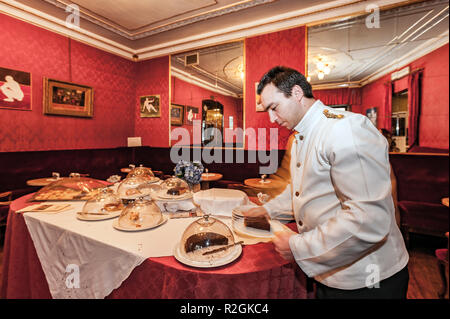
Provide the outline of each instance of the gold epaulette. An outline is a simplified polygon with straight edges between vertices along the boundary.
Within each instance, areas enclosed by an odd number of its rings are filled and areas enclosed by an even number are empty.
[[[340,114],[336,114],[330,113],[326,108],[323,112],[324,115],[328,118],[335,118],[340,119],[344,118],[344,115]]]

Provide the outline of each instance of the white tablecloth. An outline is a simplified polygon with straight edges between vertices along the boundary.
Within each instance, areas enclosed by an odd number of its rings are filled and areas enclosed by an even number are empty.
[[[76,212],[81,211],[84,202],[68,202],[74,207],[69,210],[55,214],[35,213],[24,213],[24,218],[49,285],[53,298],[103,298],[119,287],[124,280],[128,277],[135,267],[139,265],[148,257],[172,256],[174,247],[179,241],[186,227],[197,218],[191,218],[169,219],[165,224],[153,229],[136,232],[127,232],[116,230],[112,225],[115,219],[99,221],[84,221],[76,219]],[[80,272],[80,289],[67,289],[65,280],[71,272],[66,272],[66,268],[70,265],[76,265]]]

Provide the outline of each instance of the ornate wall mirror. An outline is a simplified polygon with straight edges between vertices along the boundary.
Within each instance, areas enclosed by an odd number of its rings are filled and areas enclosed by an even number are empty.
[[[421,71],[405,67],[448,42],[449,4],[444,0],[414,2],[406,5],[382,9],[370,5],[360,16],[342,17],[335,21],[328,21],[321,24],[308,26],[308,53],[307,76],[316,93],[324,89],[330,90],[349,88],[355,89],[362,88],[389,74],[389,80],[379,86],[377,96],[387,95],[392,101],[391,105],[383,102],[378,105],[371,105],[364,98],[357,111],[370,115],[369,109],[375,112],[382,108],[383,117],[378,116],[378,128],[384,128],[391,132],[401,152],[406,151],[410,146],[415,133],[407,130],[411,126],[417,128],[418,116],[410,104],[397,107],[398,101],[409,102],[414,90],[403,91],[408,85],[408,76]],[[403,88],[393,82],[401,79],[406,83]],[[343,104],[348,101],[338,101]]]
[[[171,82],[171,107],[181,109],[184,114],[183,119],[171,117],[171,145],[199,147],[224,147],[243,148],[244,112],[244,104],[243,97],[245,77],[244,46],[244,41],[237,41],[190,51],[172,55],[170,60]]]

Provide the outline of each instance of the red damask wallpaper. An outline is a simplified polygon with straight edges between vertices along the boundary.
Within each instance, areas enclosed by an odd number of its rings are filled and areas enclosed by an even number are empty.
[[[0,13],[0,67],[30,72],[32,77],[32,111],[23,111],[0,109],[0,151],[21,151],[118,147],[127,145],[126,137],[134,135],[134,115],[131,111],[134,105],[136,64],[127,60],[18,20]],[[83,118],[43,115],[42,103],[43,99],[43,77],[90,86],[94,87],[94,118]]]
[[[135,136],[140,136],[142,139],[142,145],[157,147],[169,147],[169,61],[169,57],[165,56],[160,58],[153,59],[137,63],[136,70],[136,94],[133,98],[133,103],[132,112],[135,119]],[[161,116],[158,118],[140,118],[140,106],[139,97],[147,95],[160,95],[160,109]]]
[[[127,136],[141,136],[143,145],[169,147],[169,56],[135,63],[0,13],[0,67],[30,72],[32,79],[32,111],[0,109],[0,152],[21,151],[120,147],[127,145]],[[246,129],[270,128],[279,129],[271,142],[268,129],[263,149],[277,148],[284,149],[290,132],[270,122],[266,113],[255,111],[255,84],[272,66],[283,65],[305,72],[306,27],[299,27],[245,39],[246,70],[245,113],[244,117]],[[411,69],[424,68],[420,126],[420,147],[449,148],[449,103],[448,78],[449,45],[447,44],[410,64]],[[43,115],[43,77],[94,87],[94,118],[83,118]],[[316,91],[319,98],[334,101],[352,100],[353,111],[365,114],[366,108],[379,107],[379,119],[383,124],[385,91],[384,84],[391,77],[388,75],[354,92],[338,90]],[[139,111],[139,95],[161,95],[161,118],[141,118]],[[195,104],[191,97],[179,90],[174,92],[179,104]],[[395,90],[400,90],[406,82],[401,80],[395,83]],[[225,114],[227,122],[229,114],[239,118],[237,105],[236,113]],[[246,149],[257,149],[246,140]],[[234,126],[243,126],[238,121]]]
[[[423,68],[422,89],[421,111],[419,127],[419,145],[422,147],[448,149],[449,145],[449,49],[449,45],[447,44],[440,48],[420,58],[409,65],[411,70]],[[367,85],[362,88],[362,95],[363,115],[368,107],[378,107],[379,111],[379,123],[383,123],[385,117],[384,110],[385,89],[383,84],[390,80],[390,73],[374,82]],[[407,77],[394,82],[394,90],[397,91],[407,88]]]
[[[272,143],[271,148],[269,131],[267,129],[266,140],[266,147],[262,149],[285,149],[290,132],[284,128],[279,128],[277,124],[270,123],[267,112],[256,112],[255,91],[255,85],[268,70],[277,65],[281,65],[293,68],[305,74],[306,27],[298,27],[292,29],[263,35],[245,39],[246,79],[246,91],[245,95],[246,111],[245,117],[246,129],[253,128],[257,132],[257,128],[278,128],[278,133]],[[246,149],[255,149],[258,147],[250,146],[247,139],[246,144]]]

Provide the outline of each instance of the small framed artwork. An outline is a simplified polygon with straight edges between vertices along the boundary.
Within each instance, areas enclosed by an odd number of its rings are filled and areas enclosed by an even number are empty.
[[[145,96],[141,96],[140,99],[140,117],[149,117],[151,118],[160,117],[160,95],[149,95]]]
[[[31,74],[27,72],[9,69],[0,67],[0,108],[19,110],[26,110],[30,111],[32,109],[31,105],[32,97]]]
[[[186,106],[185,125],[193,125],[193,121],[199,119],[199,108],[196,107]]]
[[[182,105],[175,104],[171,104],[171,109],[170,113],[171,117],[171,125],[177,126],[181,126],[183,125],[184,113],[184,106]]]
[[[259,82],[255,82],[255,94],[256,108],[256,112],[263,112],[264,110],[264,108],[262,104],[261,103],[261,99],[260,95],[257,94],[257,89]]]
[[[90,87],[67,82],[44,78],[44,85],[43,104],[44,114],[61,115],[79,117],[93,117],[93,89]]]

